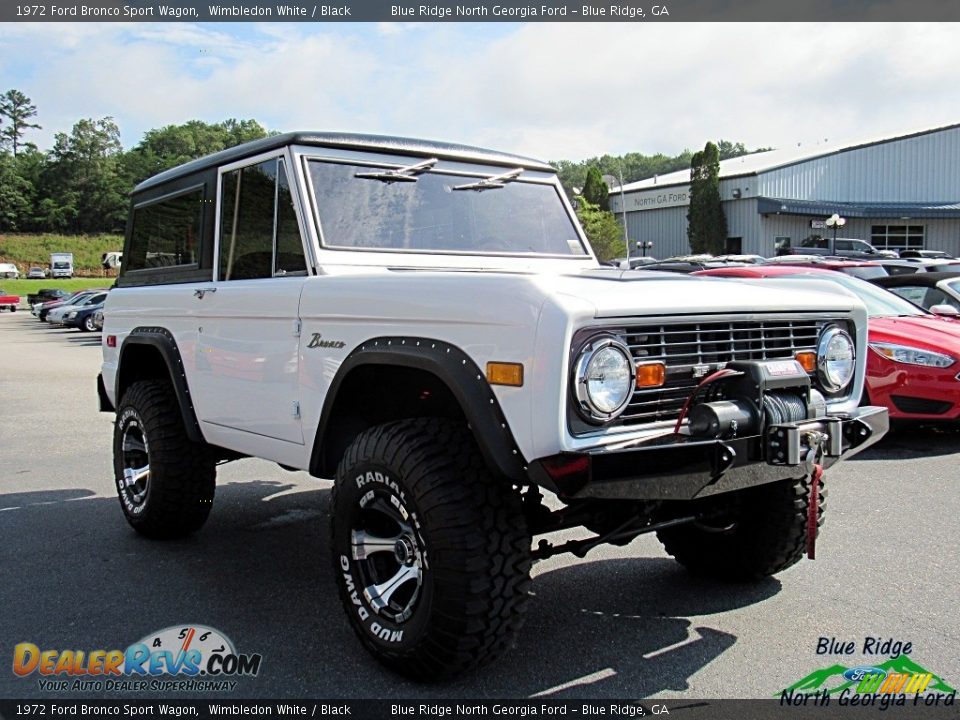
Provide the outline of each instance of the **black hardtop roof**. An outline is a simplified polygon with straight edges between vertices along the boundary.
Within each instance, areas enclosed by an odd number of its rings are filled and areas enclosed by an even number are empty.
[[[464,145],[399,137],[348,133],[296,131],[281,134],[249,142],[208,155],[162,172],[138,184],[132,192],[137,193],[192,173],[226,164],[288,145],[304,145],[344,149],[367,150],[413,156],[433,157],[495,165],[513,168],[521,166],[529,170],[555,172],[555,168],[540,160]]]
[[[896,287],[906,285],[921,285],[932,287],[943,280],[960,278],[960,272],[922,272],[902,274],[875,279],[876,284],[886,287]],[[958,270],[960,270],[960,263],[957,263]]]

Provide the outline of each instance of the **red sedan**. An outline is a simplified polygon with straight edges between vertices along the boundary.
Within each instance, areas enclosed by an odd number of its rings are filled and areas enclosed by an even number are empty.
[[[865,305],[870,318],[868,332],[869,346],[866,376],[866,390],[870,404],[887,406],[891,419],[912,420],[957,420],[960,413],[960,322],[932,314],[893,294],[861,280],[834,271],[783,265],[762,265],[706,270],[693,274],[746,279],[815,277],[836,282],[857,295]]]

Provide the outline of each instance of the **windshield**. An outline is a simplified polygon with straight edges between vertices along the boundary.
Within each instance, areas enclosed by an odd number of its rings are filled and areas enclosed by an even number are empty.
[[[385,171],[372,172],[370,167],[315,161],[308,162],[324,247],[366,250],[484,254],[533,254],[584,257],[587,253],[554,185],[526,182],[505,176],[499,168],[491,168],[491,176],[501,176],[501,181],[484,183],[482,177],[425,172],[398,182]]]
[[[859,279],[835,272],[828,277],[818,274],[817,279],[827,279],[840,284],[858,296],[864,304],[870,317],[913,316],[925,315],[929,313],[895,294]],[[797,274],[789,277],[801,277],[810,278],[811,274]]]

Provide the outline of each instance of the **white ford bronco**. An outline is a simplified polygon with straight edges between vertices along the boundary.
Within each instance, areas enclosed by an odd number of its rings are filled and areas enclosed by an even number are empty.
[[[100,409],[116,413],[113,449],[116,485],[123,513],[136,531],[153,538],[177,537],[200,529],[212,509],[217,464],[250,455],[335,481],[331,493],[331,560],[347,617],[363,644],[379,661],[408,676],[425,680],[450,675],[487,661],[509,646],[524,617],[532,562],[568,551],[580,557],[602,543],[625,545],[643,533],[656,532],[668,552],[692,572],[741,581],[783,571],[811,549],[823,517],[822,469],[878,441],[888,428],[886,409],[861,406],[866,350],[866,314],[858,300],[810,281],[801,292],[781,283],[757,284],[600,267],[550,165],[534,160],[465,146],[388,137],[292,132],[236,147],[161,173],[134,188],[120,276],[106,303]],[[573,529],[561,542],[544,536]]]

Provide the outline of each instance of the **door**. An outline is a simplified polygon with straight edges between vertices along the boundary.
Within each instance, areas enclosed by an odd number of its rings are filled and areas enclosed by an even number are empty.
[[[201,422],[298,444],[304,443],[300,423],[298,374],[300,337],[299,298],[307,275],[303,247],[283,158],[275,157],[221,173],[217,280],[209,286],[195,289],[198,325],[195,362],[197,379],[193,399]]]

